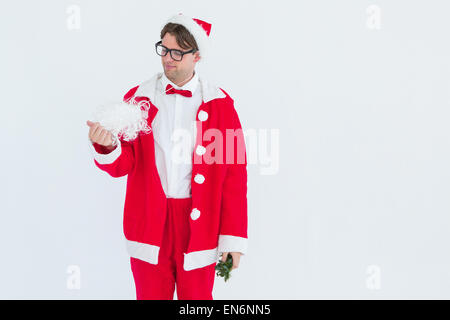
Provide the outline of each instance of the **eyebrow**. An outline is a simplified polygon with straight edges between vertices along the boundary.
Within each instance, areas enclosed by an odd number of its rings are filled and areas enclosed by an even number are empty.
[[[165,45],[161,42],[162,45],[168,49],[178,50],[179,51],[183,51],[183,49],[174,48],[170,48]]]

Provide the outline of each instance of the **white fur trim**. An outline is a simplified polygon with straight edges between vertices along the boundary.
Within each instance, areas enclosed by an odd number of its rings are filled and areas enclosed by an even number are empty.
[[[128,254],[132,257],[148,262],[152,264],[158,264],[158,259],[160,247],[153,245],[137,242],[126,239],[126,246]]]
[[[206,103],[212,100],[226,97],[225,93],[217,86],[208,82],[208,81],[200,76],[199,77],[202,89],[203,101]]]
[[[111,152],[107,154],[102,154],[97,152],[90,139],[88,137],[88,142],[90,146],[90,149],[95,160],[100,164],[111,164],[118,159],[121,154],[121,145],[122,144],[118,143],[115,149]]]
[[[219,239],[218,250],[220,252],[240,252],[243,254],[247,254],[248,239],[246,238],[236,236],[226,235],[219,235]]]
[[[149,98],[153,104],[155,100],[156,87],[157,83],[161,78],[164,72],[158,72],[151,78],[141,83],[136,91],[135,96],[145,96]],[[225,93],[220,89],[217,85],[210,83],[199,74],[199,79],[201,87],[202,93],[202,97],[204,104],[212,100],[226,97]]]
[[[209,39],[207,34],[205,30],[196,22],[190,17],[186,16],[182,14],[178,14],[171,17],[166,23],[173,23],[182,25],[192,34],[196,41],[199,48],[200,55],[203,59],[207,56],[209,49]]]
[[[218,248],[206,250],[196,251],[188,253],[184,253],[184,257],[183,266],[184,270],[189,271],[195,269],[204,267],[214,263],[218,262],[219,256]],[[147,262],[153,264],[158,264],[158,259],[160,247],[153,245],[138,242],[125,239],[127,251],[130,256]]]
[[[188,271],[191,270],[204,267],[216,262],[218,262],[219,254],[217,246],[216,248],[207,250],[196,251],[188,253],[184,253],[184,270]]]

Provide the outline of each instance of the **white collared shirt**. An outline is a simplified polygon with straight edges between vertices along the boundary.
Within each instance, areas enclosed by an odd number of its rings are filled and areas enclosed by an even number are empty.
[[[159,109],[152,123],[153,133],[155,141],[155,153],[156,165],[164,192],[168,198],[182,198],[191,197],[192,156],[195,143],[194,134],[194,129],[197,111],[202,102],[202,95],[199,83],[199,77],[196,71],[194,71],[194,76],[185,84],[181,87],[176,85],[168,79],[163,72],[161,79],[157,83],[155,99],[153,103]],[[179,94],[165,94],[167,84],[171,84],[175,89],[190,90],[192,93],[192,97],[185,97]]]

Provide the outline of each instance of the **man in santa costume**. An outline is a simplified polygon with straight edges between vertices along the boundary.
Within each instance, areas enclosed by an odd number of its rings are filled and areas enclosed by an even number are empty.
[[[240,121],[234,106],[234,101],[224,90],[209,82],[195,71],[195,64],[207,55],[211,24],[179,13],[168,20],[161,31],[161,40],[155,44],[156,53],[160,55],[164,71],[130,89],[124,96],[124,102],[132,100],[147,103],[150,133],[140,133],[135,140],[127,141],[120,138],[115,146],[112,142],[113,136],[97,122],[88,121],[89,131],[89,142],[96,166],[113,177],[120,177],[128,175],[124,211],[123,227],[138,299],[173,299],[175,284],[178,299],[211,299],[215,275],[215,267],[220,255],[223,262],[229,253],[233,259],[233,269],[238,267],[241,255],[247,254],[247,161],[244,138]]]

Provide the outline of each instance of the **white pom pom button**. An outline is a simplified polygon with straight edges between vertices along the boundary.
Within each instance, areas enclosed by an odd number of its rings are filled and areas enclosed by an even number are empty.
[[[201,174],[196,174],[194,178],[194,181],[199,184],[201,184],[205,181],[205,177]]]
[[[204,154],[206,152],[206,148],[200,145],[198,145],[196,149],[196,154],[200,156]]]
[[[198,119],[201,121],[206,121],[208,118],[208,113],[205,111],[201,110],[198,115]]]
[[[200,211],[196,208],[193,208],[191,213],[190,215],[192,220],[194,220],[198,219],[200,215]]]

